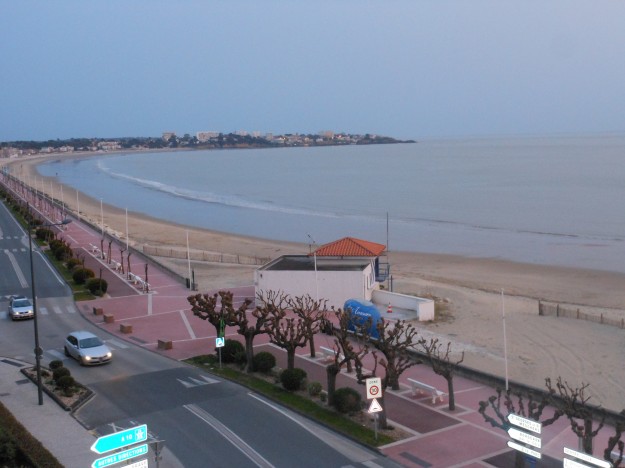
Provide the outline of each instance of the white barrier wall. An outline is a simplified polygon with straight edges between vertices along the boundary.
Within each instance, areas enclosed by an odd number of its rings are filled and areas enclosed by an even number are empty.
[[[386,306],[390,303],[392,307],[408,310],[412,310],[416,312],[419,321],[427,321],[434,320],[435,316],[434,300],[396,293],[384,290],[374,290],[372,294],[372,302]]]

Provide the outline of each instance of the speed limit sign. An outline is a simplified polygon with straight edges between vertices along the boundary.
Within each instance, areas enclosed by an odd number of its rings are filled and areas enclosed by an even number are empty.
[[[374,377],[366,379],[366,393],[367,399],[372,399],[379,398],[382,396],[381,377]]]

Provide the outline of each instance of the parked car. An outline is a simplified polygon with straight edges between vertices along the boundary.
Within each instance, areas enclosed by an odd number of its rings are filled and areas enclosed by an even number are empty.
[[[69,334],[65,341],[64,347],[65,355],[73,358],[83,365],[96,365],[110,362],[112,358],[112,353],[108,346],[97,336],[87,331],[76,331]]]
[[[14,296],[10,298],[9,307],[9,314],[12,320],[18,320],[29,319],[34,318],[34,311],[33,306],[30,300],[23,296]]]

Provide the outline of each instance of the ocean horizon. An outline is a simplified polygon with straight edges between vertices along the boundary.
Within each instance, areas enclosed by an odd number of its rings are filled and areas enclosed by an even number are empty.
[[[449,254],[621,272],[625,272],[625,136],[618,135],[543,137],[419,141],[415,144],[369,145],[359,146],[188,151],[144,153],[98,154],[85,158],[61,158],[49,160],[37,167],[41,174],[57,178],[61,182],[106,203],[168,221],[230,233],[279,240],[323,244],[348,235],[389,245],[389,250]]]

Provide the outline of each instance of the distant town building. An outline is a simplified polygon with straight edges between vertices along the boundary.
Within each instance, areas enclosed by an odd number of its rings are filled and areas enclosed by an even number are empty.
[[[103,142],[98,142],[97,147],[98,145],[98,149],[105,151],[113,151],[120,150],[122,147],[120,143],[116,141],[105,141]]]
[[[196,137],[199,142],[205,142],[218,137],[220,133],[215,131],[202,131],[196,133]]]
[[[163,132],[162,134],[162,138],[164,141],[168,141],[169,140],[173,137],[177,137],[176,136],[175,132]]]

